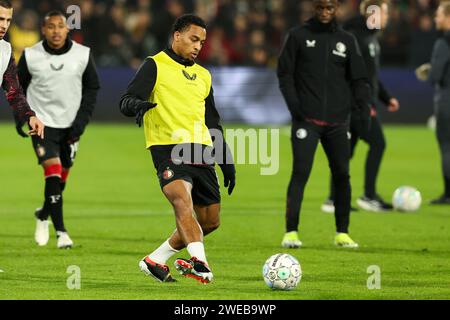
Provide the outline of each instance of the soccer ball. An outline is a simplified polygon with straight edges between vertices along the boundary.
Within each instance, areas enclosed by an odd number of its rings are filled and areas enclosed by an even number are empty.
[[[393,207],[397,210],[401,211],[410,212],[418,210],[421,204],[422,200],[420,192],[416,189],[412,187],[406,186],[402,186],[398,188],[394,191],[392,203],[393,201]]]
[[[272,289],[277,290],[291,290],[295,288],[301,280],[302,274],[301,268],[300,264],[297,259],[290,255],[286,254],[279,253],[274,255],[267,259],[263,267],[263,275],[265,283]]]

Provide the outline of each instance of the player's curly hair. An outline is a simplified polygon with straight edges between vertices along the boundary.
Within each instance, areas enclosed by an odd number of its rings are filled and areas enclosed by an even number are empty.
[[[5,9],[10,9],[12,8],[12,4],[11,1],[7,0],[0,0],[0,7],[7,8]]]
[[[195,25],[206,29],[207,27],[205,21],[201,18],[195,15],[191,14],[187,14],[180,16],[175,22],[172,28],[172,33],[178,32],[182,32],[188,29],[191,25]]]
[[[44,17],[42,21],[42,26],[45,26],[46,23],[49,18],[56,16],[66,18],[64,14],[61,11],[57,10],[53,10],[49,12],[44,16]]]

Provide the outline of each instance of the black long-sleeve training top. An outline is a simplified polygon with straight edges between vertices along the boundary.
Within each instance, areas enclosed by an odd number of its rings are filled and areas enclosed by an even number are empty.
[[[315,17],[306,22],[303,26],[292,29],[289,33],[279,58],[277,73],[279,80],[280,89],[284,97],[293,118],[311,120],[328,124],[338,124],[348,122],[350,116],[353,98],[356,102],[355,107],[360,108],[368,106],[370,99],[370,87],[368,82],[366,68],[357,43],[355,37],[341,28],[334,19],[330,24],[322,24]]]
[[[156,83],[157,75],[158,70],[155,61],[149,57],[144,62],[128,86],[126,92],[122,97],[120,101],[120,109],[123,114],[129,117],[136,117],[136,109],[138,105],[149,100]],[[226,157],[224,160],[226,164],[232,164],[233,160],[228,147],[223,137],[223,129],[220,123],[220,116],[216,108],[215,104],[213,88],[211,87],[209,95],[205,100],[205,123],[209,130],[216,129],[222,133],[223,145],[219,147],[214,140],[214,150],[220,148]],[[172,59],[183,65],[190,66],[195,62],[184,59],[176,54],[171,48],[167,48],[165,51]],[[165,154],[169,159],[173,145],[167,146],[152,146],[150,149],[153,155],[155,150],[159,153]]]

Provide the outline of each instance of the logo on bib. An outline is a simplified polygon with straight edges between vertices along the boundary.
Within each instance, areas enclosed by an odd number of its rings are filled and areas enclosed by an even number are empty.
[[[50,64],[51,69],[55,71],[60,71],[64,68],[64,64],[62,64],[58,67],[56,67],[52,64]]]
[[[183,75],[189,80],[194,81],[196,80],[197,76],[198,75],[194,73],[192,76],[186,71],[184,70],[182,70]]]

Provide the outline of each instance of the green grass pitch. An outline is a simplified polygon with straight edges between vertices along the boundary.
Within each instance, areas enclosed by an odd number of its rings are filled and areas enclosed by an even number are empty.
[[[211,285],[202,285],[174,274],[178,283],[162,284],[142,275],[138,267],[139,260],[166,239],[175,227],[172,210],[160,191],[149,153],[144,149],[143,132],[132,125],[91,125],[81,142],[79,153],[64,196],[66,224],[75,243],[73,250],[57,250],[53,229],[48,247],[41,248],[34,244],[34,209],[42,204],[43,192],[42,169],[37,166],[30,139],[22,139],[15,132],[13,124],[3,123],[0,127],[0,267],[0,299],[284,299],[450,299],[450,208],[423,205],[419,212],[382,214],[362,212],[352,213],[350,230],[352,237],[362,245],[358,250],[344,250],[333,247],[334,216],[320,212],[320,205],[327,195],[329,172],[322,148],[318,148],[315,165],[306,190],[300,232],[305,247],[299,250],[281,249],[280,244],[284,231],[284,201],[291,168],[291,157],[288,130],[281,129],[280,172],[273,176],[260,176],[258,165],[238,165],[236,192],[230,197],[223,192],[222,226],[206,239],[207,256],[216,280]],[[421,127],[387,126],[386,131],[388,146],[379,180],[379,192],[388,200],[397,186],[412,185],[421,191],[425,202],[440,193],[442,188],[438,149],[433,132]],[[290,292],[271,291],[264,283],[261,274],[263,262],[271,255],[280,252],[290,253],[300,261],[304,275],[298,287]],[[362,191],[362,174],[366,146],[361,142],[352,165],[353,204]],[[381,270],[381,290],[367,289],[367,267],[377,265]],[[67,268],[74,265],[81,269],[81,290],[69,290],[66,285],[68,278]],[[179,256],[186,257],[188,252],[182,251]]]

